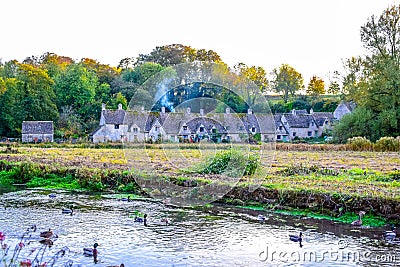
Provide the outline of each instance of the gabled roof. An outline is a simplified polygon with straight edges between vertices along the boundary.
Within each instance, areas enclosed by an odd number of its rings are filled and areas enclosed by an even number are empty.
[[[23,121],[22,124],[22,129],[21,133],[24,134],[54,134],[53,121]]]
[[[309,127],[311,122],[315,120],[314,119],[311,114],[298,115],[294,115],[291,113],[285,113],[283,115],[286,120],[291,128],[307,128]]]
[[[199,118],[195,118],[187,123],[187,125],[192,132],[192,133],[196,133],[196,132],[202,124],[205,128],[205,132],[208,133],[212,133],[212,129],[215,128],[217,131],[217,133],[225,134],[229,133],[228,132],[224,126],[220,124],[221,123],[217,121],[207,117],[197,117]]]
[[[318,126],[323,126],[325,121],[327,120],[331,122],[333,122],[335,118],[332,112],[313,112],[312,115],[314,118]]]
[[[126,112],[126,111],[122,109],[114,110],[110,110],[104,109],[106,110],[102,110],[102,115],[103,115],[105,120],[105,124],[124,124],[124,120]]]

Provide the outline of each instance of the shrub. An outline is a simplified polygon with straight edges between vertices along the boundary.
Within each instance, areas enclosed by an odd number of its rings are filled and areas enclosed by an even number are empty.
[[[206,160],[205,164],[203,164],[198,172],[204,174],[219,174],[224,173],[228,175],[235,176],[249,175],[253,175],[260,164],[260,159],[258,155],[254,154],[250,154],[248,155],[238,150],[229,150],[216,153],[215,157],[210,157]]]
[[[399,151],[400,145],[400,140],[393,137],[381,137],[380,139],[376,141],[376,143],[374,147],[376,151]]]
[[[349,138],[347,141],[348,144],[350,149],[354,151],[368,151],[372,150],[373,146],[373,145],[370,140],[364,137],[352,137],[354,138]]]

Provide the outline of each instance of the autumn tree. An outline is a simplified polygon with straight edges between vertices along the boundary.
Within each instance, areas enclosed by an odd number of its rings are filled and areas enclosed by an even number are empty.
[[[279,69],[275,68],[272,73],[273,77],[271,82],[271,86],[272,90],[282,95],[284,102],[287,103],[289,94],[293,96],[296,92],[304,88],[304,81],[302,75],[294,69],[294,68],[287,64],[282,64]]]
[[[157,46],[153,51],[148,54],[140,54],[136,60],[135,65],[140,65],[146,62],[152,62],[157,63],[165,67],[179,64],[184,63],[192,62],[197,60],[201,61],[205,61],[220,62],[221,60],[220,56],[215,52],[211,50],[207,50],[203,49],[197,50],[191,47],[180,44],[171,44],[173,45]],[[128,62],[125,61],[120,63],[123,65]]]
[[[312,96],[316,96],[321,95],[325,93],[325,84],[323,80],[315,75],[310,79],[310,81],[307,87],[306,94]]]
[[[267,90],[269,82],[267,78],[266,71],[261,67],[252,66],[248,66],[243,63],[239,63],[234,66],[234,69],[239,76],[243,75],[245,77],[255,84],[257,86],[248,86],[244,93],[247,97],[246,102],[252,106],[253,106],[257,97]]]

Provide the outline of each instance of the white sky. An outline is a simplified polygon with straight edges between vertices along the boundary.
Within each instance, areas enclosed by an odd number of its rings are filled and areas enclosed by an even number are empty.
[[[213,49],[230,67],[239,62],[264,67],[268,73],[283,63],[288,63],[303,74],[306,85],[313,74],[325,79],[328,84],[328,73],[337,70],[341,70],[343,59],[364,53],[360,39],[360,28],[372,14],[380,15],[384,9],[393,4],[399,4],[400,0],[246,0],[239,1],[209,0],[194,1],[186,0],[148,0],[144,1],[124,0],[101,1],[88,0],[13,0],[0,2],[1,37],[0,42],[0,57],[3,63],[14,58],[22,62],[26,57],[51,52],[78,60],[84,57],[95,59],[102,63],[117,66],[120,60],[127,57],[135,57],[140,53],[149,53],[157,46],[179,43],[198,49]]]

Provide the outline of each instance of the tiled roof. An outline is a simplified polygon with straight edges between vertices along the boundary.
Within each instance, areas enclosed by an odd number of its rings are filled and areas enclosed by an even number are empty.
[[[54,133],[53,122],[54,121],[23,121],[22,126],[22,134],[52,134]]]

